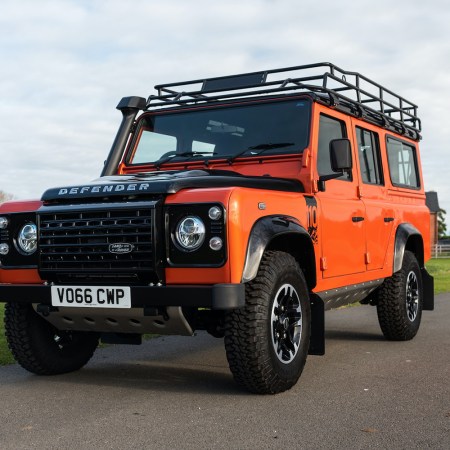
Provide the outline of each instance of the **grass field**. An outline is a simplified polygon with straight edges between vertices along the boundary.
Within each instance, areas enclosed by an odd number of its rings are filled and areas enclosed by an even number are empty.
[[[450,258],[443,258],[441,259],[434,259],[429,261],[426,266],[430,274],[434,277],[435,285],[435,294],[446,292],[450,292]],[[0,302],[0,365],[6,365],[14,362],[13,358],[7,347],[3,326],[4,312],[4,304]]]
[[[0,302],[0,365],[4,365],[9,364],[14,362],[14,360],[12,356],[7,347],[6,340],[4,333],[3,321],[4,319],[4,304]]]
[[[435,294],[446,292],[450,292],[450,258],[442,258],[440,259],[433,259],[429,261],[426,265],[428,272],[434,277],[435,289]]]

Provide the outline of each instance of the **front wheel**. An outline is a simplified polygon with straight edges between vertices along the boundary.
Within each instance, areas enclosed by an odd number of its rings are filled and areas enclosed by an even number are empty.
[[[295,259],[286,252],[270,251],[264,254],[256,278],[246,285],[246,306],[227,314],[225,330],[225,347],[230,368],[236,381],[251,392],[262,394],[275,394],[291,388],[298,380],[305,364],[308,351],[310,335],[310,307],[308,291],[303,274]]]
[[[33,373],[41,375],[52,375],[70,372],[80,369],[89,361],[98,345],[99,337],[97,333],[74,331],[60,331],[36,313],[30,304],[7,303],[5,307],[5,329],[8,345],[16,361],[24,368]]]
[[[420,325],[423,305],[423,294],[421,272],[415,255],[409,251],[405,251],[401,270],[395,273],[389,278],[385,280],[383,284],[379,289],[377,295],[377,313],[380,326],[383,333],[386,339],[400,341],[412,339],[417,333]]]

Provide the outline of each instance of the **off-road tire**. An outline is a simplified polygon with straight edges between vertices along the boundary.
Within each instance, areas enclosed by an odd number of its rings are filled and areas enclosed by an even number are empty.
[[[98,345],[99,337],[97,333],[71,331],[60,331],[35,312],[31,305],[10,302],[5,305],[5,329],[8,345],[15,359],[22,367],[31,372],[40,375],[55,375],[74,371],[80,369],[89,361]]]
[[[409,251],[405,251],[401,269],[385,280],[377,292],[377,313],[380,326],[385,338],[389,340],[400,341],[411,340],[417,333],[420,325],[423,305],[423,293],[421,273],[418,262],[414,254]]]
[[[227,315],[225,325],[225,347],[230,369],[237,383],[251,392],[261,394],[273,394],[285,391],[295,385],[303,370],[309,348],[311,315],[308,290],[303,273],[294,258],[285,252],[268,251],[263,256],[256,278],[246,285],[246,306],[233,311]],[[298,346],[294,352],[277,356],[275,330],[286,322],[290,323],[289,329],[296,338]],[[279,298],[288,299],[282,301],[290,306],[290,312],[285,314],[283,319],[273,311],[281,310]],[[284,346],[284,341],[280,339],[277,343]],[[285,357],[286,361],[282,362],[280,357]],[[302,318],[298,319],[298,309]],[[289,337],[285,342],[290,345]],[[284,289],[284,295],[279,293]],[[292,307],[298,303],[299,307]],[[280,319],[274,321],[274,317]]]

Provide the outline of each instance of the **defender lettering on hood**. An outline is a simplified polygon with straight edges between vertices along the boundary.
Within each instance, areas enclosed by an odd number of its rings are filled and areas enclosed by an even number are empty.
[[[89,186],[66,188],[60,188],[58,192],[58,196],[65,195],[74,195],[92,193],[105,193],[131,191],[145,191],[149,189],[149,183],[133,183],[131,184],[127,184],[107,185],[103,186],[99,185],[95,186]]]

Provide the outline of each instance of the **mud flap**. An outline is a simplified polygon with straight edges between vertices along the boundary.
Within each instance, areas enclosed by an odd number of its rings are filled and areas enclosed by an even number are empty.
[[[310,292],[311,316],[311,331],[310,344],[308,354],[313,355],[325,355],[325,317],[324,304],[322,299],[316,295]]]
[[[432,311],[434,310],[434,278],[429,274],[425,268],[421,268],[421,272],[423,288],[423,310]]]

